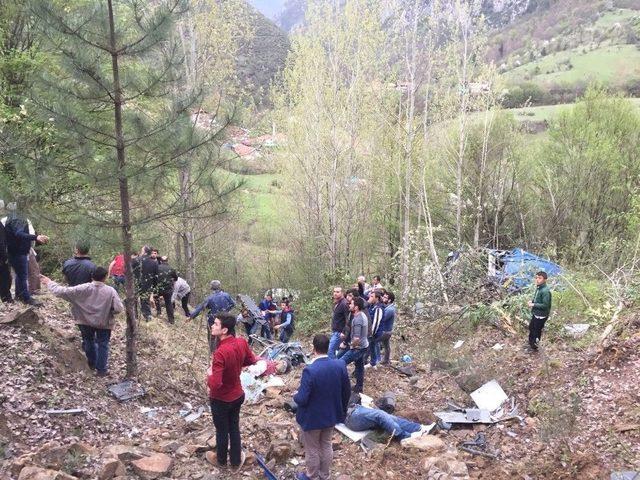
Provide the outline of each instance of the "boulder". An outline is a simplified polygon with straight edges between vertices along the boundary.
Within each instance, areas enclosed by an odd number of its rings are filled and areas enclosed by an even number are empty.
[[[67,474],[56,470],[46,469],[34,466],[25,466],[21,471],[18,480],[76,480],[76,477]]]
[[[175,440],[170,440],[162,442],[157,446],[157,450],[164,453],[172,453],[178,450],[182,445],[182,444]]]
[[[98,476],[98,480],[110,480],[115,477],[122,476],[126,476],[126,467],[120,460],[116,459],[107,459],[102,467]]]
[[[50,468],[58,470],[64,466],[67,460],[69,455],[81,456],[79,455],[89,456],[95,453],[94,449],[88,445],[80,442],[75,442],[68,445],[62,445],[52,442],[46,444],[40,449],[36,453],[33,458],[33,462],[44,467]]]
[[[162,453],[158,453],[153,455],[132,461],[131,464],[136,474],[144,480],[153,480],[168,474],[173,466],[173,459],[167,455]]]
[[[18,310],[12,311],[6,314],[0,318],[0,324],[6,324],[14,326],[35,327],[40,323],[40,319],[38,315],[35,310],[31,307],[23,310]]]
[[[103,457],[110,458],[116,458],[124,462],[128,462],[142,458],[142,456],[137,448],[132,446],[126,445],[122,445],[118,444],[116,445],[110,445],[104,448],[102,452]]]
[[[459,460],[455,452],[450,452],[450,451],[441,455],[429,457],[422,462],[422,469],[427,472],[427,478],[437,478],[468,479],[469,477],[468,469],[465,463]]]
[[[289,442],[281,441],[272,442],[269,448],[267,455],[267,459],[274,459],[278,463],[283,463],[287,461],[292,455],[293,449]]]
[[[421,450],[430,455],[441,453],[446,450],[446,445],[440,438],[434,435],[423,435],[419,437],[402,439],[401,444],[405,448]]]

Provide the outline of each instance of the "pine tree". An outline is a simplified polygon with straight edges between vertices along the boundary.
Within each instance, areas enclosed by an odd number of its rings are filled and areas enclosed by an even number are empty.
[[[182,63],[184,59],[175,28],[176,23],[189,6],[185,0],[146,2],[134,0],[82,0],[63,4],[48,0],[35,0],[32,9],[39,21],[41,37],[52,59],[44,68],[31,94],[31,100],[40,116],[52,118],[65,146],[30,162],[35,182],[42,187],[43,195],[51,195],[52,178],[63,176],[67,190],[55,210],[56,221],[72,224],[82,223],[92,228],[120,230],[122,250],[126,259],[126,344],[127,376],[135,375],[137,369],[136,350],[136,294],[130,260],[133,250],[134,229],[183,212],[185,208],[196,210],[223,200],[237,185],[220,183],[214,175],[219,162],[216,148],[209,148],[227,122],[217,119],[216,128],[197,129],[191,115],[198,110],[202,92],[184,88]],[[178,173],[185,162],[191,162],[193,174],[186,188],[206,187],[208,193],[186,207],[175,191],[180,189]]]

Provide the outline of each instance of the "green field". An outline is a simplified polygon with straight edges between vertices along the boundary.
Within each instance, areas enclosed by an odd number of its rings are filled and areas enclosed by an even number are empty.
[[[514,117],[519,121],[536,121],[551,120],[562,111],[572,107],[575,104],[561,104],[557,105],[550,105],[512,109],[506,111],[513,113]],[[631,98],[630,101],[640,110],[640,98]]]
[[[505,77],[510,81],[532,81],[541,85],[556,84],[573,84],[579,82],[586,82],[597,81],[613,85],[618,85],[630,80],[640,78],[640,49],[633,45],[615,45],[602,47],[586,52],[581,48],[553,53],[505,73]]]
[[[618,9],[616,10],[607,12],[602,15],[593,25],[598,28],[604,28],[613,27],[618,23],[622,24],[632,20],[635,18],[640,18],[640,12],[636,10],[626,9]]]

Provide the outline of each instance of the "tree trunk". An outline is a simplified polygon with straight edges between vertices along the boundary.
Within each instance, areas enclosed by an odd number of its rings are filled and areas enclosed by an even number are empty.
[[[458,150],[457,154],[456,169],[456,236],[458,245],[462,245],[462,220],[463,198],[463,174],[464,158],[466,147],[466,138],[468,99],[469,94],[468,89],[468,81],[469,39],[468,12],[459,10],[463,8],[458,4],[458,20],[460,25],[462,38],[462,56],[459,74],[460,101]]]
[[[121,226],[123,249],[125,260],[125,288],[126,296],[125,300],[126,322],[126,373],[127,377],[135,376],[137,372],[136,323],[136,298],[133,273],[131,266],[132,240],[128,182],[125,170],[126,163],[124,134],[123,130],[122,113],[123,95],[119,77],[118,52],[116,41],[115,26],[112,0],[108,0],[108,7],[110,38],[110,46],[112,61],[112,70],[114,90],[113,104],[114,108],[114,122],[116,141],[117,167],[119,186],[121,214]]]
[[[182,204],[183,211],[181,215],[182,225],[182,230],[181,235],[183,246],[185,273],[185,279],[190,286],[192,291],[196,292],[196,274],[195,261],[194,230],[193,221],[190,217],[192,204],[191,191],[190,182],[191,184],[191,172],[190,165],[186,164],[180,169],[180,193],[183,205]]]

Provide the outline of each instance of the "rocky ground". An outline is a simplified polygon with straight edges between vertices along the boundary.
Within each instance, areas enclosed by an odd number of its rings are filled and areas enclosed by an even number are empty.
[[[217,469],[209,461],[214,444],[212,422],[207,410],[204,378],[208,360],[202,324],[181,320],[174,327],[159,319],[140,326],[138,382],[148,391],[144,397],[121,403],[107,394],[107,386],[124,376],[124,330],[121,323],[112,336],[111,378],[98,379],[86,368],[78,336],[65,304],[45,296],[46,307],[35,313],[4,305],[0,306],[0,380],[3,386],[0,396],[0,478],[34,479],[111,478],[177,478],[184,479],[265,478],[252,452],[263,454],[278,479],[287,479],[302,468],[304,457],[293,416],[282,407],[297,387],[301,366],[283,376],[285,387],[271,390],[257,405],[244,405],[240,419],[244,445],[249,453],[247,464],[239,475]],[[449,400],[472,407],[469,393],[494,377],[520,409],[523,420],[440,432],[409,448],[378,434],[372,447],[367,450],[337,432],[334,436],[334,476],[342,480],[366,478],[411,479],[489,478],[493,479],[608,478],[613,470],[640,470],[640,334],[635,326],[603,352],[587,349],[587,342],[552,334],[540,353],[532,355],[523,350],[523,332],[508,333],[489,326],[474,330],[406,319],[400,322],[394,357],[411,354],[418,374],[410,378],[387,366],[366,370],[365,393],[375,398],[389,390],[397,394],[397,414],[428,424]],[[461,442],[473,439],[480,430],[485,433],[489,449],[498,455],[497,459],[469,455],[458,448]],[[183,414],[195,411],[202,405],[205,412],[194,422],[187,422]],[[49,414],[46,410],[85,409],[79,414]],[[453,349],[455,341],[465,340],[463,347]]]

